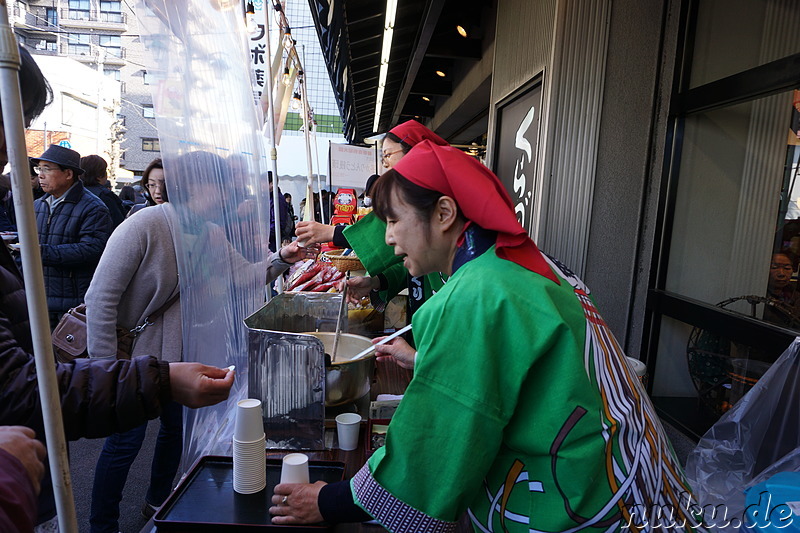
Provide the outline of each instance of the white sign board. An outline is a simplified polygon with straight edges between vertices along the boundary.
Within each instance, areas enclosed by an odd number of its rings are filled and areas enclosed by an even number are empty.
[[[369,177],[377,172],[376,149],[342,144],[335,144],[331,143],[329,151],[330,171],[332,190],[343,187],[354,187],[362,189]]]

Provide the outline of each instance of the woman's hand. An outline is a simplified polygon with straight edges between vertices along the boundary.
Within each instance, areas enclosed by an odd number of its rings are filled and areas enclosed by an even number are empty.
[[[380,283],[378,277],[370,277],[357,276],[347,279],[347,301],[354,304],[359,304],[362,298],[368,296],[371,290],[378,289]],[[343,288],[344,281],[337,287],[340,292]]]
[[[319,481],[313,484],[280,484],[275,487],[272,499],[273,506],[268,510],[272,516],[272,524],[306,524],[322,522],[323,518],[318,506],[318,496],[321,489],[327,483]]]
[[[173,400],[190,408],[197,408],[216,404],[227,399],[234,381],[234,371],[230,369],[225,369],[194,362],[171,362],[169,366],[170,386]]]
[[[405,369],[413,369],[415,365],[416,352],[402,337],[397,337],[388,343],[377,346],[375,351],[376,357],[380,360],[388,359],[392,360],[401,367]],[[384,337],[379,337],[372,340],[373,345],[379,342],[386,337]]]
[[[299,240],[297,240],[283,247],[279,251],[280,257],[284,262],[292,264],[298,261],[310,258],[315,258],[319,253],[320,249],[318,245],[314,245],[303,247],[299,245]]]
[[[318,223],[320,222],[308,221],[302,221],[297,224],[295,233],[299,240],[306,244],[323,243],[332,241],[334,236],[334,226]]]

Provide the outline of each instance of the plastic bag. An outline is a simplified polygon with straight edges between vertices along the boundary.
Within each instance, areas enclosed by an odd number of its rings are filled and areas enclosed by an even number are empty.
[[[246,396],[248,379],[247,332],[243,320],[264,304],[266,267],[262,262],[269,256],[267,155],[266,140],[262,133],[263,118],[254,98],[247,36],[240,2],[199,0],[142,0],[137,7],[139,34],[146,47],[145,63],[150,82],[170,203],[177,217],[176,243],[180,281],[184,361],[195,361],[220,367],[236,366],[236,379],[229,400],[208,408],[184,410],[184,446],[181,471],[185,471],[198,457],[209,454],[231,455],[235,403]]]
[[[779,472],[800,471],[800,370],[800,337],[798,337],[745,396],[734,405],[703,437],[688,458],[685,472],[698,505],[702,507],[705,524],[723,531],[738,531],[742,523],[745,509],[745,490],[766,480]]]

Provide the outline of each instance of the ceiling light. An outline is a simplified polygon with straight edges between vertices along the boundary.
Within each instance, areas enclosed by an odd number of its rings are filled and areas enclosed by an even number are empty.
[[[378,131],[382,106],[382,102],[388,73],[388,66],[391,50],[397,5],[397,0],[387,0],[386,15],[384,27],[378,86],[376,98],[375,116],[373,126],[373,131]]]
[[[442,77],[442,78],[446,76],[446,75],[443,71],[439,70],[436,70],[435,72],[437,76]]]
[[[422,100],[426,102],[430,102],[430,98],[426,96],[422,96]]]
[[[460,36],[466,38],[468,35],[467,30],[461,25],[457,25],[456,28],[456,30]]]

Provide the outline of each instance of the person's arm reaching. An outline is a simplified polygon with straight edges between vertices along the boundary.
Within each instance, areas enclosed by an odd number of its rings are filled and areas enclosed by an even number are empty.
[[[199,363],[187,362],[169,363],[169,376],[172,399],[190,408],[197,408],[216,404],[227,399],[234,381],[234,371],[230,369],[223,369]]]

